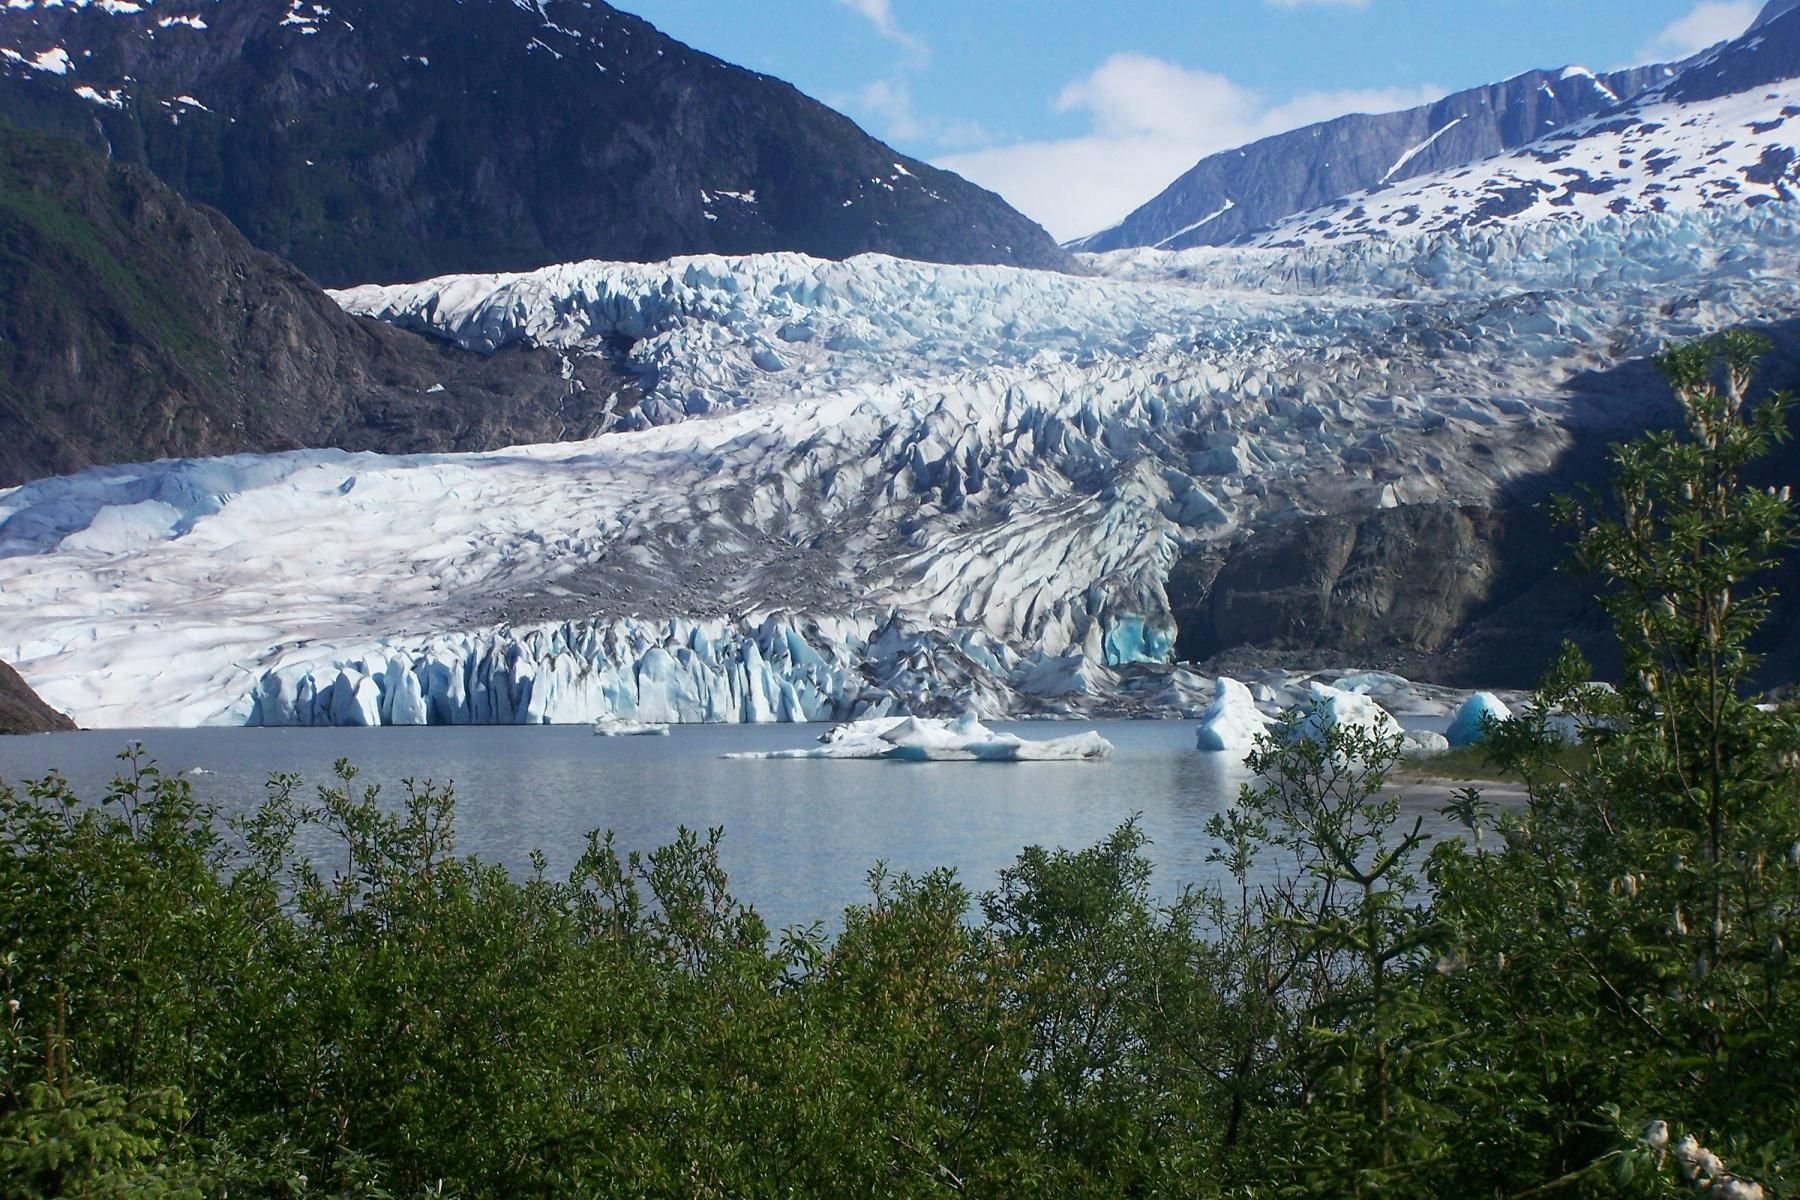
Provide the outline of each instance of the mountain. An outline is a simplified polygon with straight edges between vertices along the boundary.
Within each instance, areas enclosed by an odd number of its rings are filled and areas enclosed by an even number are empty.
[[[595,0],[111,0],[14,0],[0,8],[0,113],[16,123],[76,133],[120,161],[144,164],[186,196],[220,209],[259,247],[286,257],[326,285],[415,278],[451,272],[514,270],[579,259],[656,260],[683,253],[797,250],[835,259],[872,251],[927,260],[1062,266],[1066,259],[1046,233],[995,196],[951,174],[899,154],[781,81],[735,67],[669,39],[646,22]]]
[[[1753,33],[1768,23],[1800,6],[1800,0],[1770,0],[1750,26],[1748,32]]]
[[[604,353],[573,358],[538,349],[484,357],[347,314],[294,267],[250,246],[220,213],[189,204],[140,168],[110,165],[74,143],[0,126],[0,486],[100,463],[323,446],[395,451],[470,450],[591,434],[635,414],[637,381]]]
[[[1528,72],[1497,84],[1459,92],[1431,104],[1384,114],[1353,114],[1298,129],[1206,157],[1116,226],[1070,244],[1072,249],[1099,252],[1135,247],[1170,249],[1229,244],[1297,213],[1326,205],[1344,195],[1470,163],[1527,144],[1550,132],[1606,110],[1671,77],[1680,67],[1660,64],[1597,75],[1582,68]]]
[[[1715,207],[1758,207],[1800,195],[1800,42],[1800,11],[1768,12],[1755,30],[1700,55],[1672,78],[1603,114],[1578,121],[1505,154],[1354,193],[1311,211],[1293,215],[1245,239],[1255,245],[1300,244],[1349,238],[1498,228],[1503,225]]]
[[[12,667],[0,661],[0,734],[16,734],[73,730],[77,726],[65,715],[49,707],[35,694]]]

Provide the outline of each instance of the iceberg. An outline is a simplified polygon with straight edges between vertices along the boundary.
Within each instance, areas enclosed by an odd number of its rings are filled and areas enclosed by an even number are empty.
[[[1273,724],[1273,720],[1258,708],[1250,689],[1243,683],[1225,676],[1219,676],[1216,681],[1214,698],[1202,716],[1196,739],[1197,749],[1212,752],[1246,752],[1255,748],[1257,741]]]
[[[1404,732],[1398,721],[1366,694],[1346,691],[1315,682],[1310,685],[1310,698],[1299,707],[1298,718],[1293,727],[1293,738],[1324,744],[1330,729],[1353,731],[1373,740],[1397,741],[1403,738]]]
[[[1485,739],[1487,731],[1484,727],[1485,720],[1504,721],[1511,719],[1511,710],[1497,697],[1489,692],[1475,692],[1459,706],[1445,732],[1450,747],[1465,747],[1478,744]]]
[[[666,723],[643,722],[611,718],[594,722],[593,733],[597,736],[610,737],[633,736],[669,736],[670,726]]]
[[[872,719],[841,724],[823,735],[824,744],[815,748],[727,754],[728,759],[780,760],[881,760],[903,762],[1089,762],[1110,759],[1115,747],[1097,732],[1091,731],[1065,737],[1034,741],[990,730],[969,713],[951,721],[913,717]]]
[[[1411,758],[1430,757],[1444,753],[1450,749],[1450,743],[1444,735],[1431,730],[1408,730],[1404,733],[1401,747],[1403,756]]]

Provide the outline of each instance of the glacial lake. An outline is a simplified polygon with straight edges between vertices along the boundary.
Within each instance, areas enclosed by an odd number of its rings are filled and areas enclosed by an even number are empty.
[[[678,828],[724,827],[722,855],[736,898],[757,908],[773,930],[818,921],[836,930],[844,907],[867,897],[867,871],[880,860],[895,874],[952,866],[974,894],[986,891],[1027,844],[1081,848],[1095,843],[1136,813],[1150,839],[1157,895],[1172,898],[1185,885],[1217,877],[1203,827],[1236,794],[1249,773],[1231,756],[1194,750],[1195,721],[1101,721],[996,723],[993,727],[1040,739],[1096,728],[1116,746],[1116,756],[1104,763],[928,763],[724,760],[721,754],[811,746],[824,725],[678,726],[666,737],[597,737],[585,726],[500,726],[348,729],[159,729],[0,737],[0,778],[14,785],[58,769],[84,799],[97,798],[123,765],[113,756],[134,740],[167,772],[203,770],[190,776],[196,794],[228,816],[254,807],[271,772],[298,772],[309,795],[342,756],[397,802],[405,778],[455,785],[459,851],[523,871],[534,848],[544,852],[553,876],[567,872],[591,830],[613,830],[622,849],[648,850],[674,839]],[[1436,793],[1407,797],[1405,809],[1425,814],[1428,828],[1444,831]],[[1441,720],[1407,723],[1442,728]]]

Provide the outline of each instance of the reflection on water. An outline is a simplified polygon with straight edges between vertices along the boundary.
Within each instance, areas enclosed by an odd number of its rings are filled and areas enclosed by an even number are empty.
[[[1025,845],[1087,847],[1139,813],[1162,896],[1217,875],[1206,861],[1205,823],[1249,776],[1231,756],[1196,753],[1193,722],[1147,721],[1051,726],[1043,722],[995,725],[1033,738],[1096,727],[1118,747],[1110,762],[995,764],[721,760],[722,753],[807,745],[819,726],[677,726],[669,737],[599,738],[584,727],[143,730],[0,738],[0,777],[14,783],[58,768],[84,798],[95,797],[121,766],[113,756],[134,738],[168,771],[205,769],[191,777],[196,793],[229,815],[254,806],[271,772],[298,772],[310,786],[329,779],[333,761],[346,757],[395,798],[405,778],[455,784],[460,850],[521,870],[539,848],[554,875],[568,870],[590,830],[613,830],[622,848],[646,850],[671,840],[678,827],[724,827],[723,859],[738,899],[754,904],[774,928],[820,921],[834,927],[843,907],[866,897],[866,872],[881,860],[896,874],[951,866],[974,892],[985,891]]]

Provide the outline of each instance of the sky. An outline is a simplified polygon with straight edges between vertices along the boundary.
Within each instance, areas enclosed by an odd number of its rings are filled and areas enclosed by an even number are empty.
[[[1063,241],[1111,226],[1207,154],[1347,112],[1400,109],[1535,68],[1579,64],[1598,70],[1679,58],[1745,30],[1764,0],[1109,0],[613,0],[681,41],[731,62],[781,78],[855,119],[865,129],[908,155],[948,168],[996,191]]]

